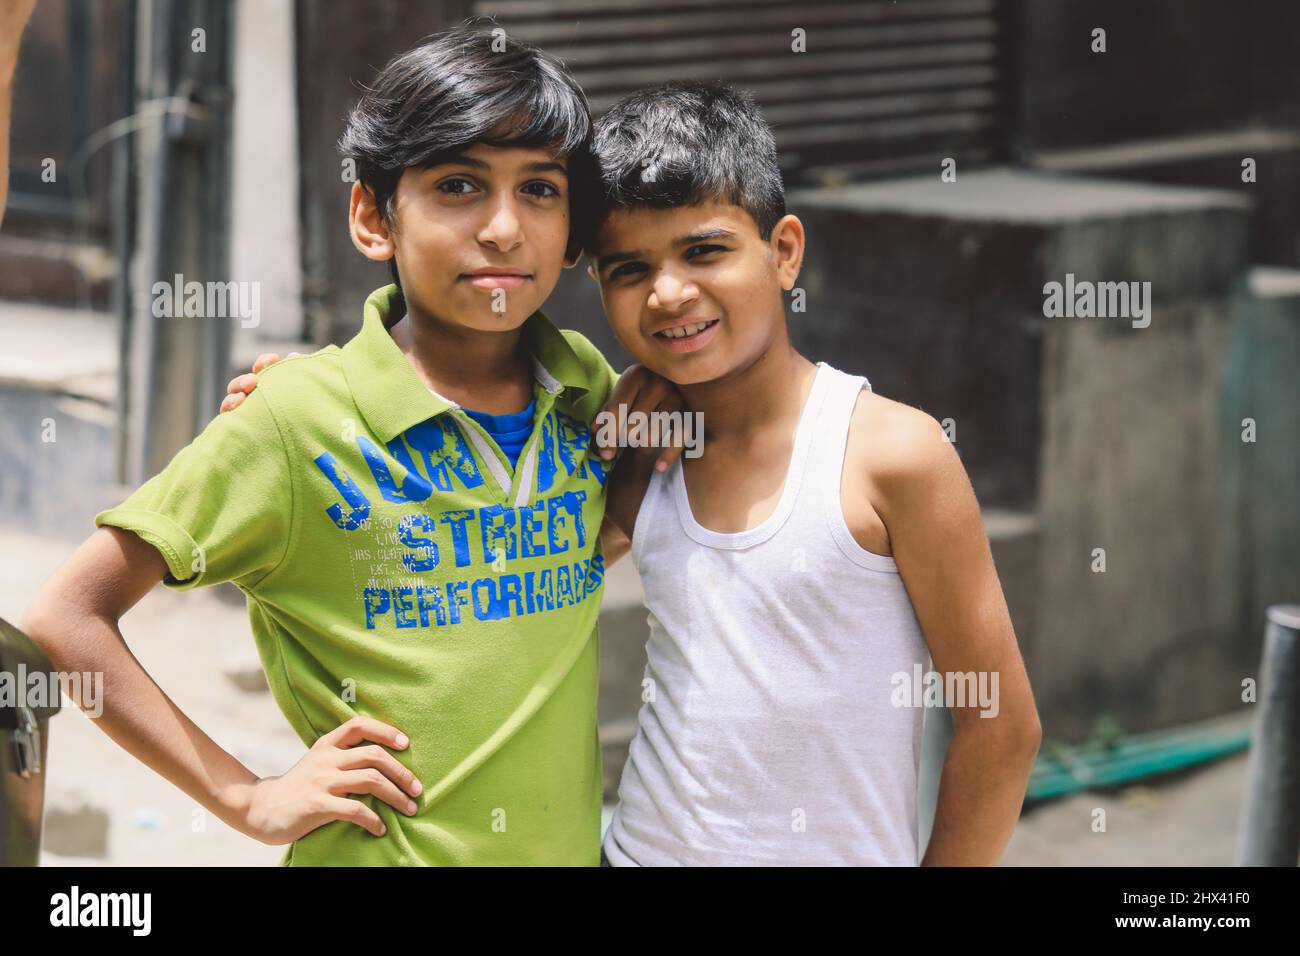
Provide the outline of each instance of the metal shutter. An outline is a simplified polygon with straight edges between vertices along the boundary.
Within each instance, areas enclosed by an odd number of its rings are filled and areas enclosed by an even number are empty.
[[[672,79],[719,79],[753,92],[775,131],[785,173],[791,183],[857,178],[935,166],[944,155],[975,163],[998,158],[1005,148],[1007,122],[1006,3],[999,0],[831,0],[796,4],[788,0],[531,0],[478,1],[473,12],[494,17],[510,34],[535,43],[565,60],[587,92],[597,113],[636,87]],[[807,53],[792,53],[792,30],[805,30]]]

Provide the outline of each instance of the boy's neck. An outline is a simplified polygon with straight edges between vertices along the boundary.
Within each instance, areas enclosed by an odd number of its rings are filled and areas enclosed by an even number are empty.
[[[706,445],[710,439],[720,439],[727,442],[742,441],[768,427],[785,427],[791,419],[797,422],[817,367],[793,348],[787,336],[781,334],[753,363],[722,378],[680,387],[691,411],[701,413]]]
[[[408,307],[408,312],[388,329],[389,333],[426,386],[462,406],[493,414],[514,412],[525,405],[532,393],[531,363],[523,342],[523,326],[507,332],[480,331],[451,325],[431,316],[425,316]]]

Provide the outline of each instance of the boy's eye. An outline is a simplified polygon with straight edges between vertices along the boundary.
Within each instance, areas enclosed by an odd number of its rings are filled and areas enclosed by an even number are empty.
[[[715,244],[698,244],[688,248],[687,253],[687,258],[694,258],[699,256],[722,251],[726,251],[726,247]]]
[[[469,191],[474,190],[474,184],[466,179],[457,177],[445,180],[437,185],[438,190],[453,195],[467,195]]]
[[[629,262],[620,265],[611,270],[608,276],[610,280],[614,280],[634,275],[644,271],[645,267],[643,263],[637,262]]]
[[[551,197],[556,197],[561,195],[560,191],[552,184],[546,181],[535,181],[524,186],[523,189],[531,194],[542,198]]]

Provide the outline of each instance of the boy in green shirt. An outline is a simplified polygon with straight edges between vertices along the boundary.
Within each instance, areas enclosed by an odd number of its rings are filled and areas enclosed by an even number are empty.
[[[218,417],[157,476],[96,520],[98,529],[42,590],[22,624],[61,670],[103,672],[107,689],[101,725],[115,740],[235,828],[266,843],[290,843],[286,864],[597,864],[602,776],[596,722],[598,600],[606,556],[600,544],[607,466],[589,451],[587,427],[606,402],[652,409],[671,400],[670,388],[638,370],[621,380],[581,334],[558,330],[537,310],[580,250],[571,234],[572,193],[592,179],[583,167],[591,126],[582,92],[558,63],[531,47],[480,33],[455,31],[432,38],[387,65],[351,117],[340,147],[358,162],[349,218],[354,245],[370,259],[390,262],[395,282],[366,300],[362,331],[347,344],[283,362],[234,413]],[[247,595],[252,629],[275,699],[311,751],[283,777],[259,779],[185,717],[140,667],[121,641],[119,618],[159,581],[178,590],[229,580]],[[516,413],[533,403],[534,423],[516,465],[465,410],[494,415]]]

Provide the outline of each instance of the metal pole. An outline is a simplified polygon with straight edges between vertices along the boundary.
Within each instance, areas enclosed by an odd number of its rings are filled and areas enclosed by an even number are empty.
[[[116,482],[127,485],[132,477],[129,461],[128,435],[131,423],[131,369],[134,334],[131,286],[132,265],[136,242],[136,182],[134,170],[137,151],[133,135],[122,135],[114,143],[112,174],[112,244],[118,265],[112,286],[112,303],[118,326],[118,399],[115,442]],[[137,0],[129,0],[124,6],[119,49],[123,52],[119,78],[120,98],[127,116],[134,115],[137,98]]]
[[[1242,822],[1242,834],[1238,864],[1245,866],[1296,866],[1300,855],[1300,605],[1275,605],[1268,608],[1264,650]]]
[[[142,0],[138,24],[138,110],[155,114],[142,128],[136,177],[139,212],[130,296],[130,326],[125,438],[128,482],[136,485],[159,471],[213,415],[227,358],[230,317],[175,314],[177,306],[186,300],[186,284],[225,282],[228,273],[229,239],[231,0]]]

